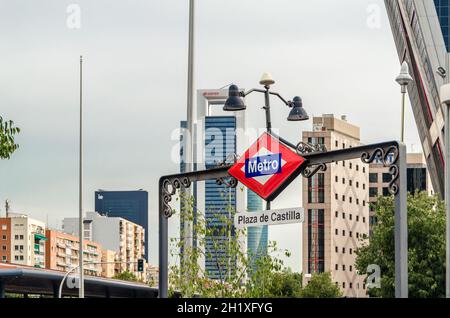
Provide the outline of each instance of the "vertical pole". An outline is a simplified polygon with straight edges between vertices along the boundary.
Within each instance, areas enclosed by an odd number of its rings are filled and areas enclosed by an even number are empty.
[[[264,92],[265,98],[265,107],[264,105],[266,120],[266,129],[269,134],[271,133],[272,126],[271,122],[270,105],[270,98],[269,91],[270,87],[267,85],[263,87],[265,87],[265,94]],[[266,201],[266,210],[270,210],[271,208],[271,203],[270,201]]]
[[[450,206],[449,202],[450,194],[450,105],[445,104],[445,165],[445,192],[446,214],[446,298],[450,298]]]
[[[163,189],[162,180],[160,180],[159,185],[159,298],[168,298],[168,218],[164,215],[163,194]]]
[[[406,86],[402,85],[402,100],[401,117],[401,141],[403,144],[404,140],[404,129],[405,121],[404,123],[405,111],[405,100],[406,90]]]
[[[83,59],[80,55],[80,84],[79,91],[80,89],[79,104],[79,274],[79,298],[84,298],[84,275],[83,252],[83,222],[82,199],[82,163],[82,121],[83,117],[82,106],[82,73]]]
[[[395,197],[395,298],[408,298],[408,244],[407,221],[407,191],[406,187],[407,183],[406,168],[406,147],[404,143],[399,143],[398,171],[399,175],[398,184],[399,185],[398,192]]]
[[[185,172],[192,172],[194,169],[194,158],[193,154],[194,136],[193,138],[194,130],[193,114],[194,106],[194,35],[195,1],[191,0],[189,2],[189,29],[188,52],[188,65],[187,88],[187,130],[185,135],[186,139],[185,146]],[[193,244],[193,225],[191,221],[184,217],[183,222],[183,227],[181,230],[181,237],[183,248],[191,248]],[[188,209],[188,201],[192,193],[192,189],[182,189],[184,203],[180,204],[182,208]],[[181,266],[183,266],[183,258],[181,261]]]

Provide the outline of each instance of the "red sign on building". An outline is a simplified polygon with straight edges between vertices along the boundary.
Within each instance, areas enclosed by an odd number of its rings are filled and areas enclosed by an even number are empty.
[[[264,133],[227,172],[264,199],[271,201],[292,181],[295,172],[298,172],[298,168],[305,162],[304,158],[300,156],[282,143],[276,138],[267,133]]]

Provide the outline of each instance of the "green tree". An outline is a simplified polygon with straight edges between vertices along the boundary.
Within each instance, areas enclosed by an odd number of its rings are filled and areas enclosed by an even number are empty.
[[[302,285],[302,274],[293,272],[289,269],[284,269],[283,271],[277,272],[272,273],[272,283],[268,289],[268,297],[275,298],[296,298],[301,297]]]
[[[423,193],[408,194],[407,204],[408,214],[408,262],[409,284],[409,297],[424,298],[429,297],[436,298],[445,296],[445,212],[444,203],[435,196],[429,196],[424,191]],[[381,272],[381,288],[369,288],[369,295],[376,297],[395,297],[395,279],[394,274],[395,270],[394,227],[394,206],[393,197],[379,197],[375,206],[378,223],[374,228],[370,243],[357,250],[356,268],[361,273],[366,273],[369,265],[374,264],[379,265]]]
[[[2,116],[0,116],[0,159],[9,159],[12,154],[20,146],[15,143],[14,136],[20,132],[20,129],[17,127],[15,127],[13,121],[9,120],[4,120]]]
[[[273,273],[283,270],[283,262],[278,256],[283,253],[288,256],[288,252],[278,250],[276,243],[270,242],[268,252],[255,258],[255,255],[248,255],[246,248],[242,248],[242,242],[247,230],[234,227],[234,216],[235,212],[230,206],[223,210],[212,208],[210,212],[211,219],[205,219],[205,215],[199,212],[194,216],[193,199],[191,196],[182,202],[186,202],[180,213],[180,222],[193,222],[193,231],[196,235],[196,247],[185,247],[178,238],[171,239],[171,255],[177,258],[177,264],[170,267],[169,284],[171,293],[178,292],[184,297],[192,297],[196,295],[203,297],[268,297],[273,284]],[[205,259],[214,260],[213,269],[219,279],[209,279],[211,273],[199,263]]]
[[[325,272],[318,274],[313,274],[310,281],[301,291],[299,296],[302,298],[338,298],[343,296],[338,286],[332,281],[331,276],[329,272]]]
[[[139,280],[132,272],[128,271],[124,271],[114,276],[113,278],[116,279],[127,281],[133,281],[135,282]]]

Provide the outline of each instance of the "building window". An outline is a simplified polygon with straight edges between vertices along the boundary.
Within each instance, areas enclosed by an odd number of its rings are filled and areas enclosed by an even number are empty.
[[[19,235],[15,235],[15,240],[18,240],[19,239]]]
[[[345,202],[345,195],[342,195],[342,201]]]
[[[335,229],[335,234],[338,235],[338,229]]]
[[[359,232],[356,232],[356,238],[359,238]]]
[[[324,223],[324,209],[308,209],[308,273],[322,273],[325,269],[324,265],[325,251],[325,240],[324,232],[325,234]]]
[[[335,216],[337,219],[338,215],[338,211],[335,211]]]
[[[342,270],[345,271],[346,269],[345,264],[342,265]]]
[[[345,250],[346,251],[344,246],[342,249],[342,253],[345,254]]]
[[[345,178],[342,178],[342,183],[345,184]]]
[[[2,224],[2,230],[6,230],[5,231],[7,230],[7,225],[6,224]]]
[[[338,141],[336,139],[335,143],[335,147],[338,147]]]
[[[349,186],[352,186],[352,181],[353,180],[349,179]]]
[[[369,190],[369,197],[373,197],[372,198],[377,196],[378,194],[378,189],[375,187],[370,187]]]
[[[359,171],[359,165],[357,163],[356,167],[356,171]]]
[[[349,219],[352,220],[352,214],[349,214]]]
[[[352,237],[352,231],[349,231],[349,237]]]
[[[349,286],[349,288],[352,289],[352,283],[350,281]]]
[[[335,264],[335,270],[338,270],[338,264]]]
[[[356,219],[357,223],[359,220],[359,216],[357,214]]]
[[[338,195],[339,194],[335,193],[335,199],[338,200]]]
[[[364,183],[363,185],[363,189],[364,191],[366,187]]]
[[[363,172],[364,173],[365,173],[365,169],[366,170],[364,166],[362,170]]]
[[[349,248],[349,254],[352,254],[352,250],[353,252],[352,248]]]
[[[356,202],[356,204],[359,205],[359,199],[357,197]]]
[[[6,256],[2,256],[2,262],[5,263],[7,262],[7,257]]]
[[[7,238],[7,236],[6,235],[2,235],[2,240],[6,240]]]
[[[363,206],[366,206],[366,202],[367,201],[363,200]]]
[[[338,176],[335,176],[335,182],[338,182]]]
[[[345,149],[345,143],[342,143],[342,148]]]
[[[382,192],[383,190],[383,196],[390,196],[390,193],[388,188],[387,187],[383,187]]]
[[[383,183],[389,183],[392,179],[392,175],[389,173],[383,173],[382,176]]]
[[[6,251],[7,247],[6,245],[3,245],[2,248],[3,251]]]
[[[357,180],[356,184],[356,188],[359,188],[359,182]]]
[[[364,216],[362,221],[364,222],[362,223],[365,223],[366,219]]]
[[[345,288],[346,285],[344,281],[342,284],[343,289],[344,288]]]
[[[342,216],[342,218],[345,219],[345,213],[343,211]]]
[[[378,173],[369,173],[369,182],[372,183],[378,183]]]
[[[345,230],[342,230],[342,236],[345,236]]]
[[[353,268],[352,265],[349,265],[349,270],[351,273]]]
[[[335,252],[338,253],[338,247],[336,245],[335,250]]]
[[[352,163],[350,161],[349,165],[349,169],[352,169]]]
[[[349,202],[352,203],[352,197],[349,197]]]
[[[426,168],[407,168],[407,191],[411,193],[413,193],[416,191],[426,191],[427,189],[427,177]]]
[[[343,167],[345,167],[345,161],[342,162]]]
[[[319,173],[314,176],[308,179],[308,203],[324,203],[324,173]]]

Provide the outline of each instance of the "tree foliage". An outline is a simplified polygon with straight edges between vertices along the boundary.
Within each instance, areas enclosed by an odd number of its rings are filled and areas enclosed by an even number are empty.
[[[309,282],[300,292],[299,297],[304,298],[338,298],[343,296],[338,286],[332,281],[330,272],[325,272],[318,274],[312,274],[311,280]]]
[[[203,213],[194,213],[193,198],[187,198],[183,208],[180,213],[180,221],[193,223],[193,231],[196,235],[196,244],[192,247],[186,247],[180,239],[171,239],[171,254],[178,259],[178,263],[170,267],[170,292],[178,291],[184,297],[192,297],[196,295],[203,297],[269,297],[273,291],[274,279],[273,273],[283,271],[283,261],[278,257],[282,254],[289,256],[288,251],[280,251],[274,242],[269,242],[268,251],[257,255],[248,255],[244,239],[246,235],[246,230],[234,227],[234,217],[235,211],[230,206],[223,210],[217,210],[212,207],[207,220]],[[214,262],[211,270],[201,265],[206,259]],[[216,274],[218,279],[210,279],[212,273]]]
[[[435,196],[429,196],[424,191],[423,193],[408,194],[407,204],[408,214],[408,263],[409,285],[409,297],[423,298],[430,297],[445,297],[445,225],[446,221],[444,203]],[[394,206],[393,197],[379,197],[375,206],[378,223],[375,227],[369,244],[357,249],[356,269],[362,273],[366,273],[368,265],[377,264],[381,271],[381,288],[373,288],[369,290],[369,295],[376,297],[395,297],[395,275],[394,222]]]
[[[19,146],[19,145],[15,143],[14,136],[20,132],[19,128],[14,126],[14,122],[10,120],[4,120],[2,116],[0,116],[0,159],[9,159],[10,157]]]
[[[135,282],[139,280],[132,272],[128,271],[124,271],[118,274],[113,277],[115,279],[127,281],[131,281]]]

